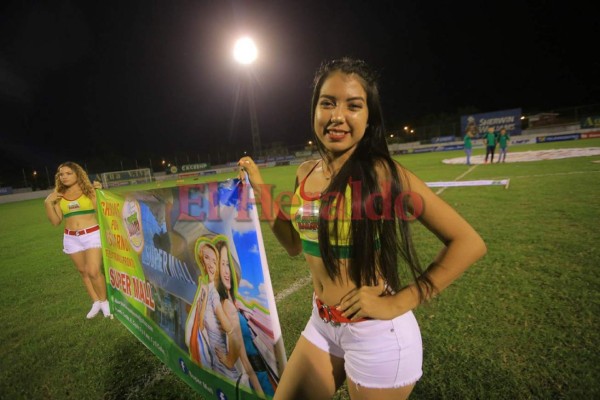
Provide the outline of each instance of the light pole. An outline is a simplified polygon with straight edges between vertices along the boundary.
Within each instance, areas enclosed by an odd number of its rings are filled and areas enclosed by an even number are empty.
[[[255,101],[254,86],[252,83],[252,78],[250,66],[256,59],[258,55],[257,47],[252,39],[248,37],[239,38],[235,44],[233,52],[234,59],[241,64],[247,66],[247,83],[246,81],[250,118],[253,148],[255,157],[260,157],[262,152]]]

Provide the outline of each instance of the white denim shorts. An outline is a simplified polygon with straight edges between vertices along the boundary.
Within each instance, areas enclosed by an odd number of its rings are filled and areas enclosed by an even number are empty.
[[[84,251],[93,248],[101,248],[101,241],[100,230],[93,232],[77,236],[64,234],[63,243],[63,251],[67,254],[71,254]]]
[[[369,320],[352,323],[346,323],[336,326],[323,322],[313,300],[313,309],[312,314],[302,334],[308,340],[320,349],[344,360],[346,374],[353,382],[361,386],[371,388],[396,388],[414,384],[422,375],[422,360],[423,354],[420,330],[414,314],[410,311],[392,320]]]

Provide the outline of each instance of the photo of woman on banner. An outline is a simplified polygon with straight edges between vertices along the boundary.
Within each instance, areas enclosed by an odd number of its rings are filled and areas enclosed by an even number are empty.
[[[185,342],[190,352],[190,357],[192,361],[201,366],[212,369],[214,354],[208,343],[207,333],[204,324],[204,315],[211,285],[214,289],[214,284],[210,280],[208,271],[217,267],[210,267],[216,263],[216,250],[209,242],[201,246],[196,245],[196,260],[201,270],[198,280],[198,289],[186,322],[185,337]]]
[[[235,367],[235,362],[239,357],[239,349],[242,345],[232,336],[234,327],[226,313],[224,312],[220,297],[216,287],[216,280],[219,276],[219,253],[208,237],[202,237],[196,242],[195,251],[196,260],[201,268],[201,276],[199,280],[198,292],[186,323],[186,343],[189,347],[192,360],[202,366],[209,367],[215,371],[233,380],[237,380],[241,374]],[[215,356],[217,352],[225,356],[225,362]]]
[[[238,310],[236,303],[238,282],[239,280],[234,269],[227,239],[223,238],[215,244],[219,255],[219,273],[217,287],[223,309],[234,327],[231,336],[236,339],[230,343],[229,354],[222,353],[219,349],[215,350],[218,359],[229,368],[237,368],[241,376],[240,382],[251,387],[262,397],[265,392],[274,395],[273,386],[269,380],[265,364],[253,343],[251,334],[244,316]],[[246,334],[250,335],[249,346],[242,330],[242,322],[246,327]],[[251,362],[248,354],[252,354],[252,362]]]

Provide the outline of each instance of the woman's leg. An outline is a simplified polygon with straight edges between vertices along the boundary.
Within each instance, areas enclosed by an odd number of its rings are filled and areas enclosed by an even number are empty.
[[[415,384],[410,385],[397,388],[389,388],[383,389],[363,387],[355,383],[348,377],[348,388],[350,396],[352,400],[398,400],[407,399],[414,388]]]
[[[86,273],[100,301],[106,300],[106,284],[104,275],[101,273],[102,261],[102,252],[100,248],[91,248],[84,251],[85,259],[85,265]]]
[[[87,292],[91,298],[95,302],[101,300],[92,283],[87,273],[86,266],[86,258],[85,251],[80,252],[69,254],[69,255],[74,263],[81,277]]]
[[[318,348],[303,336],[301,336],[294,349],[284,371],[274,396],[274,400],[313,399],[331,399],[339,387],[343,384],[345,376],[343,359],[332,355]]]
[[[342,336],[341,340],[345,351],[345,367],[349,393],[352,400],[391,399],[404,399],[408,397],[416,383],[422,375],[422,360],[423,354],[422,343],[419,326],[412,311],[390,320],[377,320],[365,321],[348,325],[348,332]]]

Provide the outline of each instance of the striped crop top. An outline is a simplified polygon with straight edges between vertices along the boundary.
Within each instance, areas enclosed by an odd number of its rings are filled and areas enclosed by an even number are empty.
[[[313,167],[301,182],[296,190],[290,211],[291,222],[296,230],[299,234],[302,242],[303,251],[312,256],[321,257],[318,240],[318,232],[320,212],[324,212],[330,222],[330,242],[333,247],[334,252],[339,259],[349,258],[351,254],[351,245],[349,241],[349,237],[351,218],[351,210],[352,202],[350,185],[347,186],[344,196],[340,198],[327,210],[320,211],[321,205],[321,194],[305,193],[304,188],[306,180],[320,162],[319,160]],[[337,219],[337,244],[335,235],[333,231],[334,227],[333,219]],[[341,199],[344,205],[338,209],[337,204]]]
[[[92,201],[89,197],[84,194],[83,193],[80,197],[74,200],[69,200],[64,197],[60,199],[59,205],[64,217],[67,218],[75,215],[90,214],[95,213],[94,205]]]

